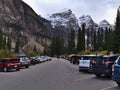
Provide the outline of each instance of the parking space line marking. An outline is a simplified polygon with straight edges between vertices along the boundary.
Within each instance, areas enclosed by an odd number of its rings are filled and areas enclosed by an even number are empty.
[[[101,89],[102,90],[107,90],[117,86],[116,83],[115,85],[108,87]]]
[[[93,77],[89,77],[87,78],[78,79],[75,81],[80,81],[90,79]]]

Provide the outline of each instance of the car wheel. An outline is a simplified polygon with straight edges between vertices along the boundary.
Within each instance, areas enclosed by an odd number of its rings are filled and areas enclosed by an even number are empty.
[[[17,68],[16,71],[19,71],[20,69],[21,68]]]
[[[29,68],[29,66],[26,66],[26,68]]]
[[[100,77],[102,75],[100,74],[96,74],[95,73],[96,77]]]
[[[6,67],[4,67],[3,70],[4,72],[8,72],[8,68]]]
[[[119,85],[117,86],[120,86],[120,82],[115,82]]]

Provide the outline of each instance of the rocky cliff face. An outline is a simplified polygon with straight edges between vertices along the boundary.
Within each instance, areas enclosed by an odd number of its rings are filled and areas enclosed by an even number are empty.
[[[15,43],[16,41],[18,37],[19,37],[21,44],[20,43],[21,49],[26,50],[27,47],[31,48],[35,46],[42,52],[45,46],[49,46],[51,38],[53,34],[51,32],[52,28],[50,22],[47,20],[41,17],[35,13],[33,9],[21,0],[0,0],[0,29],[5,33],[11,37],[12,41],[12,46],[14,49]],[[32,43],[31,45],[28,43]],[[34,43],[31,42],[33,41]]]
[[[78,21],[76,17],[72,12],[70,9],[65,9],[57,13],[55,13],[53,14],[48,16],[46,19],[50,21],[54,30],[54,34],[62,36],[62,37],[65,41],[67,44],[68,39],[67,41],[68,37],[68,33],[72,30],[76,31],[77,32],[79,25],[78,26]]]

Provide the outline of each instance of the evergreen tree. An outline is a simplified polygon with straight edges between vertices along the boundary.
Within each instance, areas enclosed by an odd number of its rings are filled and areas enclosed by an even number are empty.
[[[36,45],[35,47],[34,45],[33,52],[37,53]]]
[[[5,49],[6,49],[6,44],[7,44],[6,40],[6,36],[5,34],[3,40],[3,44],[2,48]]]
[[[119,53],[120,51],[120,12],[118,8],[117,13],[116,21],[115,25],[115,29],[112,36],[113,37],[112,44],[112,49],[111,50],[115,53]]]
[[[94,43],[93,41],[94,45],[94,51],[97,51],[98,47],[97,40],[97,34],[95,30],[94,35]]]
[[[82,39],[81,46],[82,46],[81,51],[83,50],[84,52],[85,48],[85,30],[86,32],[85,28],[85,24],[82,24],[82,31],[81,36],[82,34],[82,38],[81,41]]]
[[[53,37],[50,47],[50,52],[51,56],[52,56],[56,55],[55,51],[57,50],[55,50],[56,46],[55,37]]]
[[[3,49],[3,33],[1,29],[0,32],[0,49]]]
[[[103,50],[103,29],[101,28],[100,27],[97,33],[97,40],[98,38],[97,42],[98,48],[96,49],[100,51]]]
[[[77,52],[81,52],[82,50],[82,31],[80,27],[79,27],[77,40]]]
[[[63,45],[63,40],[59,37],[61,36],[55,36],[52,41],[50,49],[50,52],[51,56],[55,56],[54,55],[58,56],[62,54],[63,54],[63,50],[64,46]]]
[[[11,50],[11,40],[9,36],[8,35],[7,45],[7,49],[10,50]]]
[[[70,34],[69,32],[68,45],[68,53],[70,54],[75,53],[75,35],[74,30],[71,30]]]
[[[18,37],[16,42],[15,49],[15,53],[19,53],[19,39]]]

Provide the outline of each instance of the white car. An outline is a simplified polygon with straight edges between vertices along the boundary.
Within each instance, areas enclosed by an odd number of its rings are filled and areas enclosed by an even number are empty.
[[[81,59],[79,61],[79,71],[88,71],[92,72],[92,63],[96,60],[94,59],[101,57],[99,56],[104,56],[102,55],[85,55],[81,56]]]

